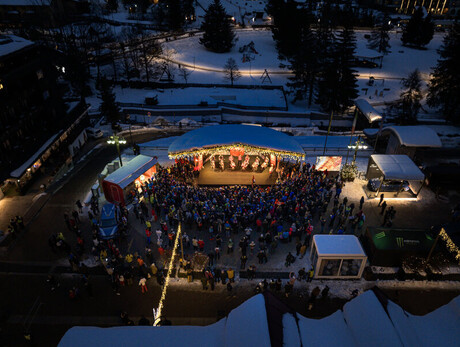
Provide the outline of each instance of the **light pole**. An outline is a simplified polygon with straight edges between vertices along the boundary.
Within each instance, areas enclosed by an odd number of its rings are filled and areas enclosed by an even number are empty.
[[[120,144],[126,144],[126,140],[123,138],[119,136],[115,135],[112,136],[111,135],[107,141],[107,143],[112,145],[115,144],[116,146],[119,158],[120,166],[122,167],[123,165],[120,150]]]
[[[361,140],[360,136],[359,135],[358,139],[354,145],[349,145],[348,147],[349,149],[353,149],[354,147],[354,154],[352,164],[355,164],[356,159],[358,150],[361,149],[367,149],[368,147],[369,146],[365,145],[365,142]],[[347,161],[348,159],[348,154],[347,156]]]

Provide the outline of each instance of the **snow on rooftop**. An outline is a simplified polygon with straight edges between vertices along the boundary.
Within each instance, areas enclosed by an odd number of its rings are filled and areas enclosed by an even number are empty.
[[[5,56],[9,54],[13,53],[26,47],[34,44],[34,42],[25,39],[14,35],[2,35],[4,34],[0,35],[0,56]]]
[[[372,158],[387,180],[395,179],[396,180],[424,180],[425,176],[410,158],[406,155],[375,154],[370,156]]]
[[[390,301],[381,303],[372,289],[345,304],[344,308],[327,317],[320,319],[309,319],[297,313],[295,318],[291,313],[284,314],[280,326],[273,326],[269,329],[264,295],[258,294],[230,312],[228,316],[213,324],[206,326],[178,326],[142,327],[138,326],[106,328],[84,327],[73,327],[66,332],[58,346],[63,347],[83,346],[87,347],[98,346],[149,346],[153,344],[160,346],[198,346],[215,347],[219,346],[238,347],[263,347],[271,345],[270,334],[277,333],[276,329],[283,329],[283,346],[289,347],[310,346],[325,346],[362,347],[373,346],[458,346],[460,318],[460,295],[448,304],[424,316],[416,316],[406,313],[398,306]]]
[[[416,126],[392,126],[383,128],[382,132],[392,131],[399,140],[401,144],[407,147],[425,147],[438,148],[442,147],[441,141],[435,130],[427,126],[421,125]]]
[[[116,184],[123,188],[127,186],[136,179],[142,174],[152,167],[157,161],[152,157],[140,154],[112,173],[103,180]]]
[[[353,235],[314,235],[313,239],[316,245],[317,252],[319,256],[326,255],[342,255],[351,256],[355,255],[362,256],[366,256],[366,255],[357,237]]]
[[[186,133],[177,139],[170,145],[169,150],[170,154],[203,149],[204,148],[212,148],[220,146],[236,144],[244,144],[252,146],[300,154],[304,155],[304,151],[295,138],[269,128],[249,125],[217,125],[204,127]]]
[[[354,102],[356,106],[360,111],[361,111],[371,124],[372,122],[381,120],[382,118],[381,114],[371,106],[367,100],[363,99],[358,99]]]
[[[299,328],[301,339],[303,346],[318,347],[338,346],[345,347],[351,347],[356,345],[350,330],[345,321],[343,312],[339,310],[329,316],[319,320],[315,319],[311,319],[298,315],[299,321]],[[326,325],[329,329],[323,329]],[[332,330],[334,333],[330,334]]]
[[[352,333],[357,346],[369,346],[370,344],[374,346],[390,346],[395,347],[402,346],[401,341],[386,313],[376,296],[372,291],[367,291],[350,302],[346,303],[343,309],[344,317]]]

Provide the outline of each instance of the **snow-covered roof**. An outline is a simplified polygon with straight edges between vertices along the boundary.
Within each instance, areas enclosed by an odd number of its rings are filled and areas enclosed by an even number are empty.
[[[357,108],[361,111],[371,124],[372,122],[381,120],[382,118],[381,114],[376,110],[364,99],[356,99],[354,103]]]
[[[51,0],[0,0],[0,6],[50,6]]]
[[[21,177],[26,170],[36,161],[37,161],[42,154],[42,153],[46,151],[47,149],[53,142],[59,134],[55,134],[46,141],[33,155],[18,168],[12,171],[10,174],[12,177],[17,178]]]
[[[229,315],[218,322],[205,327],[197,326],[125,327],[110,328],[76,327],[69,329],[59,343],[59,347],[96,346],[149,346],[153,345],[160,346],[186,346],[195,347],[210,346],[270,346],[270,341],[264,297],[259,294],[249,299],[243,304],[231,311]]]
[[[366,256],[366,255],[357,237],[353,235],[314,235],[313,239],[316,245],[316,249],[319,256],[328,255],[334,255],[357,256]]]
[[[253,147],[270,149],[274,151],[278,151],[281,156],[283,152],[287,155],[292,155],[303,156],[304,152],[302,148],[295,139],[281,132],[265,127],[246,125],[218,125],[203,127],[186,133],[173,142],[169,148],[169,155],[174,156],[184,152],[200,151],[200,150],[233,145],[245,145]]]
[[[392,126],[383,128],[381,132],[392,132],[398,139],[401,145],[408,147],[422,147],[439,148],[443,146],[440,139],[436,132],[431,128],[427,126],[421,125],[417,126]]]
[[[12,53],[34,44],[34,42],[25,39],[14,35],[5,35],[1,34],[0,37],[0,56],[5,56]]]
[[[381,171],[386,179],[391,180],[391,179],[398,180],[413,180],[422,181],[425,177],[423,173],[407,155],[374,154],[370,156]]]
[[[373,290],[369,290],[345,304],[344,308],[327,317],[320,319],[309,319],[297,313],[295,318],[291,313],[286,313],[280,318],[279,327],[275,324],[268,325],[267,312],[264,296],[259,293],[232,311],[228,317],[208,326],[175,326],[145,327],[137,326],[106,328],[84,327],[74,327],[68,330],[59,343],[60,347],[86,346],[88,347],[105,345],[116,346],[148,345],[169,346],[206,346],[213,347],[222,346],[255,347],[271,345],[270,335],[277,329],[283,329],[283,347],[312,346],[333,346],[356,347],[373,345],[382,346],[458,346],[458,327],[460,323],[460,296],[456,297],[448,304],[424,316],[411,315],[389,300],[379,300]],[[272,323],[277,323],[276,318],[272,316]]]
[[[148,156],[142,155],[138,155],[123,166],[118,169],[106,177],[104,180],[118,185],[123,189],[148,170],[155,165],[157,161],[153,158]]]

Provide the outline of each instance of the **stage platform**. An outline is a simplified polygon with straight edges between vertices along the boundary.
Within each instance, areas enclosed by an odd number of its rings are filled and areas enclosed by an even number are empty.
[[[276,172],[269,174],[269,169],[267,168],[262,172],[254,172],[251,170],[244,171],[227,169],[223,171],[217,170],[216,171],[212,170],[209,161],[203,167],[196,182],[199,185],[213,186],[236,185],[252,185],[252,179],[254,175],[256,185],[261,185],[263,186],[275,184],[277,176]]]

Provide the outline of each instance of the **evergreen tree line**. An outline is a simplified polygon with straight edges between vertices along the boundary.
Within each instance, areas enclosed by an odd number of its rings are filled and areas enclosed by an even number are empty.
[[[286,61],[285,66],[293,71],[294,76],[289,78],[288,87],[294,102],[301,100],[307,100],[309,106],[314,102],[320,105],[324,111],[342,113],[353,104],[353,100],[358,96],[356,72],[353,68],[356,45],[356,37],[350,21],[343,21],[343,28],[336,32],[335,27],[334,12],[328,2],[324,5],[317,21],[312,14],[308,6],[302,6],[291,0],[272,0],[268,2],[267,11],[274,19],[272,32],[281,61]],[[312,29],[314,22],[316,29]]]

